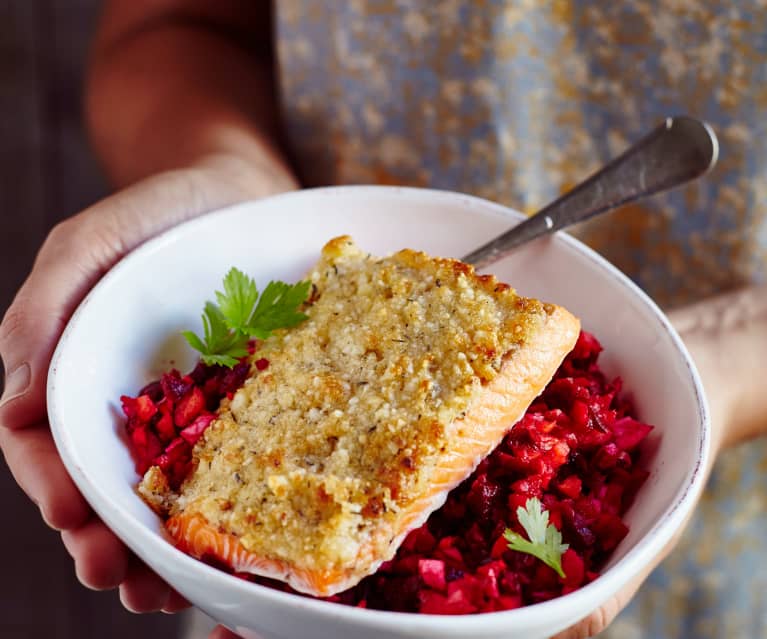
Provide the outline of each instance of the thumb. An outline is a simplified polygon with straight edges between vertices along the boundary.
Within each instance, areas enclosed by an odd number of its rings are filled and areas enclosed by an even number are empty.
[[[65,324],[80,301],[101,276],[124,255],[146,239],[187,219],[242,198],[241,192],[222,186],[225,182],[198,169],[170,172],[150,178],[106,199],[54,228],[40,250],[31,273],[19,291],[0,324],[0,355],[5,373],[4,391],[0,400],[0,427],[21,428],[45,419],[46,380],[51,357]]]
[[[0,426],[13,427],[38,423],[44,416],[44,397],[47,366],[57,339],[64,327],[65,319],[72,310],[67,299],[71,294],[71,283],[61,269],[36,266],[16,296],[0,325],[0,351],[4,372],[4,388],[0,404]],[[55,229],[40,252],[41,259],[51,245],[62,245],[65,230]]]

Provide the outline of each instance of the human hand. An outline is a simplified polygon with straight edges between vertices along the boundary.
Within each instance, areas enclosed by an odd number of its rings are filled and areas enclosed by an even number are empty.
[[[143,241],[183,221],[221,206],[292,187],[290,179],[259,183],[235,179],[219,162],[193,168],[169,171],[140,182],[108,198],[55,227],[40,250],[32,270],[0,324],[0,350],[6,373],[5,391],[0,400],[0,448],[17,483],[38,506],[47,525],[61,531],[62,540],[74,560],[79,581],[92,589],[120,588],[120,598],[127,609],[138,612],[160,610],[175,611],[188,604],[136,558],[94,514],[69,477],[59,457],[46,421],[46,380],[51,357],[66,322],[86,293],[113,264]]]

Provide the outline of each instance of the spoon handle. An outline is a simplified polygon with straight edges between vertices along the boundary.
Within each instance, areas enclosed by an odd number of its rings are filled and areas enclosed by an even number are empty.
[[[488,243],[465,256],[462,260],[480,268],[500,259],[520,245],[542,235],[547,234],[613,209],[623,204],[681,185],[702,175],[715,165],[718,155],[718,141],[712,129],[705,122],[686,116],[666,118],[663,123],[597,172],[534,215]]]

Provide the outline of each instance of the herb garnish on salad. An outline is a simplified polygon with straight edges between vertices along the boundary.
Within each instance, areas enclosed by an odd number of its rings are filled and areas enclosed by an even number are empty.
[[[566,576],[562,569],[561,562],[562,555],[570,546],[562,543],[562,536],[559,530],[553,525],[549,523],[549,513],[542,506],[540,501],[536,498],[528,498],[524,508],[520,505],[516,511],[519,522],[527,533],[529,541],[510,529],[505,530],[504,537],[509,543],[509,549],[533,555],[557,572],[563,580]]]
[[[280,281],[270,281],[260,295],[254,280],[238,269],[232,267],[223,280],[224,291],[215,291],[218,304],[206,302],[202,317],[204,333],[203,338],[191,331],[183,331],[184,337],[191,346],[201,353],[201,361],[208,365],[221,365],[232,369],[241,358],[248,354],[247,346],[250,339],[266,339],[274,330],[296,326],[308,318],[297,309],[307,300],[311,284],[308,280],[291,285]]]

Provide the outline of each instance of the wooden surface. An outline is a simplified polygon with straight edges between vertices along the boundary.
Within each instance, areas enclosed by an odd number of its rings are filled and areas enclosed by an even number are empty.
[[[59,220],[83,208],[107,191],[87,146],[81,120],[81,88],[84,59],[100,0],[0,0],[0,314],[4,311],[28,270],[47,230]],[[75,578],[72,562],[57,535],[42,523],[38,511],[17,487],[4,463],[0,463],[0,503],[3,515],[0,530],[0,548],[4,548],[0,582],[0,639],[134,639],[138,637],[172,639],[178,636],[178,619],[160,614],[135,616],[122,609],[116,593],[96,593],[86,590]]]

